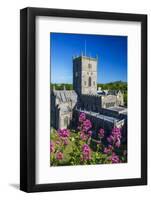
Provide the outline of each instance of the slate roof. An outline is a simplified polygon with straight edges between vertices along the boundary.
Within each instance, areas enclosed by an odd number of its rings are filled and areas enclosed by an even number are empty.
[[[90,111],[80,110],[77,109],[78,111],[83,112],[86,114],[90,115],[97,118],[101,119],[105,121],[107,121],[111,123],[118,122],[120,121],[118,118],[105,115],[95,112]]]
[[[77,95],[75,91],[73,90],[54,90],[53,92],[55,97],[56,96],[60,101],[61,102],[66,102],[73,101],[73,102],[77,101]]]
[[[121,91],[117,90],[109,90],[108,93],[108,95],[116,95]]]
[[[118,95],[118,92],[119,94],[120,90],[99,90],[98,89],[97,94],[102,95]]]
[[[114,106],[116,107],[111,107],[106,109],[119,112],[123,112],[121,111],[126,112],[127,110],[127,108],[119,106]]]

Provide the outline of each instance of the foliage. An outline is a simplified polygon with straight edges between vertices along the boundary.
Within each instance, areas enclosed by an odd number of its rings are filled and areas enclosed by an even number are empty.
[[[118,128],[114,128],[109,136],[105,139],[104,133],[104,129],[100,128],[97,135],[97,139],[93,139],[93,134],[91,121],[88,119],[86,119],[86,115],[82,112],[79,117],[79,124],[76,132],[75,130],[63,129],[56,130],[54,129],[51,130],[50,139],[51,140],[50,145],[50,160],[51,166],[77,165],[94,164],[118,163],[126,162],[127,160],[126,149],[126,145],[121,144],[122,138],[121,130]],[[103,140],[107,140],[104,144]]]
[[[106,84],[98,83],[97,85],[99,88],[100,86],[102,90],[121,90],[123,92],[127,91],[127,82],[117,81],[116,82],[104,83]]]
[[[98,82],[97,87],[101,87],[102,90],[108,90],[106,89],[113,90],[120,90],[124,92],[128,91],[127,90],[127,82],[117,81],[115,82],[106,83],[102,84],[104,83],[99,83]],[[52,83],[51,86],[52,89],[54,85],[55,86],[56,90],[62,90],[64,89],[64,85],[67,90],[71,90],[73,89],[73,85],[68,83],[62,83],[58,84],[56,83]]]
[[[68,83],[61,83],[59,84],[53,83],[51,84],[51,88],[52,90],[54,86],[56,90],[64,90],[62,89],[66,88],[66,90],[73,90],[73,85]]]

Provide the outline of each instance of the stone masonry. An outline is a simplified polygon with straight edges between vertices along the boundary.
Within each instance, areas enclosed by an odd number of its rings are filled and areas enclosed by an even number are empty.
[[[63,128],[76,128],[78,120],[79,113],[84,112],[87,116],[87,117],[91,119],[93,126],[94,131],[102,127],[106,130],[110,130],[114,127],[121,127],[126,133],[127,127],[127,109],[128,108],[124,107],[123,95],[121,91],[106,90],[106,91],[97,90],[97,68],[98,58],[93,58],[85,56],[80,56],[76,57],[73,57],[73,90],[66,90],[64,87],[64,90],[55,90],[54,87],[51,91],[51,126],[56,129]]]

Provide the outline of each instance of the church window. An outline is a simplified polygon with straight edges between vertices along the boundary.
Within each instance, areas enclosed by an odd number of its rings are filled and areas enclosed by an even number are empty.
[[[88,66],[89,70],[90,69],[92,68],[92,64],[89,63]]]
[[[76,78],[78,76],[78,72],[76,72],[75,74]]]
[[[88,82],[89,87],[91,87],[91,77],[89,77]]]

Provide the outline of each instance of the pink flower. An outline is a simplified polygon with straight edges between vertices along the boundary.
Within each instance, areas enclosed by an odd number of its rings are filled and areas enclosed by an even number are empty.
[[[56,144],[58,144],[59,146],[60,142],[59,139],[58,141],[57,139]]]
[[[115,135],[110,135],[111,141],[114,143],[115,142],[117,138],[116,139]]]
[[[86,120],[86,116],[85,113],[80,113],[79,118],[79,122],[82,122]]]
[[[88,131],[88,136],[91,137],[92,135],[92,131],[90,131],[92,130]]]
[[[90,160],[91,158],[91,152],[90,147],[86,144],[85,143],[82,147],[82,152],[83,160]]]
[[[112,130],[112,131],[111,135],[107,138],[107,140],[110,144],[115,145],[116,148],[119,148],[121,144],[121,132],[120,128],[118,128],[114,127]]]
[[[84,141],[88,140],[87,139],[87,135],[83,132],[80,133],[80,138]]]
[[[111,150],[109,148],[105,147],[104,149],[104,153],[107,154],[111,152]]]
[[[61,152],[57,152],[56,155],[56,159],[58,160],[62,160],[63,158],[63,153]]]
[[[64,145],[68,145],[69,142],[68,139],[64,139]]]
[[[104,153],[107,154],[111,153],[113,151],[113,147],[114,146],[110,145],[109,146],[104,148]]]
[[[120,160],[118,156],[113,152],[111,156],[109,158],[110,161],[112,161],[112,163],[120,163]]]
[[[107,140],[109,143],[112,143],[112,141],[111,137],[108,137]]]
[[[119,128],[114,127],[112,130],[112,135],[117,138],[121,138],[121,129]]]
[[[82,150],[85,151],[89,151],[90,150],[89,145],[85,144],[82,146]]]
[[[59,136],[63,139],[67,138],[68,136],[69,138],[70,133],[68,129],[59,129],[58,132]]]
[[[101,127],[98,134],[100,138],[103,138],[104,136],[104,129],[102,128]]]
[[[54,143],[50,142],[50,152],[54,152],[55,148],[54,147]]]
[[[88,119],[86,119],[83,123],[83,130],[86,131],[88,131],[91,127],[92,129],[92,125],[90,120]]]
[[[119,148],[121,144],[121,142],[119,138],[118,138],[115,144],[115,147]]]
[[[109,145],[108,148],[112,151],[114,149],[112,145]]]

